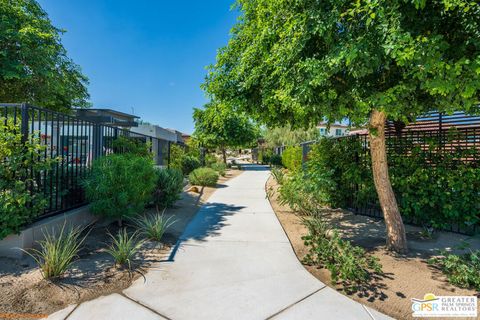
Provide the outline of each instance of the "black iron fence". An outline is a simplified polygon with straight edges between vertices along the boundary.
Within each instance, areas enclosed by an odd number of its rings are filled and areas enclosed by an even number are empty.
[[[173,142],[137,133],[124,129],[97,123],[82,119],[72,115],[57,112],[25,104],[0,104],[0,120],[4,123],[10,122],[19,130],[25,139],[36,139],[44,146],[42,158],[47,159],[55,159],[51,170],[38,173],[31,173],[35,180],[32,191],[43,193],[48,202],[47,206],[37,219],[57,214],[86,204],[85,194],[81,183],[87,175],[92,163],[96,158],[115,153],[123,152],[114,146],[114,141],[120,137],[126,137],[142,143],[147,143],[154,157],[155,164],[161,166],[168,166],[170,159],[170,147]]]

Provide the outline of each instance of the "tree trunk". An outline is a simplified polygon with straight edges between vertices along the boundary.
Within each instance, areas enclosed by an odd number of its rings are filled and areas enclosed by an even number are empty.
[[[373,177],[380,203],[384,216],[387,232],[387,249],[400,253],[406,253],[408,250],[404,225],[402,220],[394,193],[391,184],[388,171],[385,136],[385,128],[386,114],[382,111],[374,110],[371,115],[370,120],[370,127],[369,134],[372,163]]]
[[[222,147],[222,150],[223,160],[226,165],[227,162],[226,151],[224,147]]]

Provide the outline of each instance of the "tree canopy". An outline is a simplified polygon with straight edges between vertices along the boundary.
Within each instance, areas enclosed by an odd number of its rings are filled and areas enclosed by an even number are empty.
[[[265,128],[262,133],[262,137],[264,138],[267,147],[276,147],[284,145],[286,146],[295,145],[307,141],[311,141],[316,140],[320,138],[320,133],[318,129],[314,127],[307,129],[293,129],[288,124],[282,127],[269,128]]]
[[[299,125],[315,124],[325,118],[331,122],[350,118],[353,124],[364,124],[374,109],[384,111],[390,119],[410,121],[417,115],[429,110],[451,111],[458,110],[471,111],[480,101],[480,6],[477,2],[460,0],[379,0],[361,1],[339,0],[316,1],[312,0],[238,0],[237,5],[242,14],[239,23],[233,28],[231,41],[219,52],[216,64],[211,67],[205,86],[206,91],[224,103],[231,103],[266,123],[283,125],[286,121]]]
[[[1,0],[0,6],[0,102],[9,102],[14,103],[25,102],[55,110],[65,110],[73,106],[88,106],[87,100],[89,97],[86,86],[88,81],[79,68],[67,55],[66,51],[61,42],[61,36],[63,31],[53,26],[46,13],[35,0]]]
[[[223,150],[228,147],[236,148],[237,147],[248,147],[255,143],[259,133],[256,125],[243,113],[236,112],[222,104],[212,102],[206,105],[204,109],[194,109],[193,117],[195,122],[195,130],[193,136],[196,139],[205,147],[210,148],[220,148]]]
[[[385,119],[409,122],[427,111],[453,112],[459,110],[477,113],[480,97],[480,3],[469,0],[328,0],[237,0],[237,6],[241,13],[239,21],[232,31],[232,36],[227,46],[219,51],[216,64],[211,67],[204,86],[212,99],[246,112],[256,120],[271,126],[289,124],[306,127],[325,120],[331,123],[348,118],[353,125],[363,125],[368,121],[373,178],[386,223],[388,248],[400,252],[407,252],[405,230],[389,178],[386,152]]]

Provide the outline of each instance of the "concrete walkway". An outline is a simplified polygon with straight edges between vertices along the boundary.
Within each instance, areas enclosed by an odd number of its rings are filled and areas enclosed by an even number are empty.
[[[270,172],[261,166],[248,166],[245,172],[229,181],[212,195],[208,203],[202,207],[185,231],[168,261],[159,264],[122,293],[103,297],[68,308],[52,315],[51,319],[85,320],[158,319],[190,320],[205,319],[358,319],[387,319],[389,318],[344,296],[326,286],[307,272],[297,259],[287,238],[266,197],[264,186]]]

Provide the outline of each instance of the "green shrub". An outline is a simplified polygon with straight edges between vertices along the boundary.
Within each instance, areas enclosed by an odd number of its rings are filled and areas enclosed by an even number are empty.
[[[134,258],[136,254],[140,249],[144,243],[144,241],[138,239],[138,234],[134,233],[130,236],[125,228],[124,228],[119,231],[116,237],[109,233],[110,238],[111,237],[112,241],[111,245],[105,251],[110,254],[114,259],[115,265],[123,267],[128,267],[128,269],[132,269],[132,265]]]
[[[49,182],[33,178],[44,175],[50,180],[52,163],[57,160],[46,159],[44,158],[45,147],[41,145],[40,139],[33,135],[27,137],[26,141],[22,141],[22,136],[19,125],[14,125],[12,118],[6,121],[5,118],[0,117],[0,224],[0,239],[2,239],[10,234],[19,232],[22,226],[29,223],[41,213],[42,213],[48,203],[44,197],[42,185]]]
[[[225,176],[227,167],[228,166],[224,163],[217,162],[210,165],[211,168],[216,171],[222,176]]]
[[[476,290],[480,290],[480,251],[478,250],[462,255],[457,255],[444,252],[442,253],[443,257],[432,258],[429,263],[439,267],[447,277],[450,283],[462,288],[472,288]]]
[[[127,153],[139,156],[145,156],[143,157],[153,156],[150,150],[152,144],[143,142],[145,141],[136,139],[129,137],[120,136],[112,142],[113,148],[115,153],[124,154],[122,153]]]
[[[205,157],[205,166],[210,167],[212,164],[217,163],[217,157],[216,159],[215,155],[211,154],[206,154]]]
[[[392,183],[402,214],[408,220],[424,226],[438,229],[447,227],[452,224],[457,224],[466,230],[470,229],[473,225],[478,224],[480,216],[480,203],[477,199],[480,188],[480,169],[476,163],[466,163],[458,159],[472,157],[471,150],[460,148],[451,153],[439,153],[437,147],[437,141],[430,141],[428,150],[417,145],[410,144],[404,141],[402,150],[408,150],[409,155],[398,154],[392,152],[389,157],[391,164],[390,174]]]
[[[170,153],[170,168],[174,168],[179,170],[185,175],[187,175],[195,169],[201,166],[200,160],[198,152],[186,152],[186,149],[183,147],[172,143]]]
[[[309,251],[303,260],[305,264],[319,266],[329,270],[332,278],[332,282],[342,281],[351,289],[356,290],[363,285],[367,285],[373,274],[382,274],[382,267],[379,263],[377,258],[367,254],[363,248],[351,244],[351,242],[341,239],[337,230],[329,228],[327,223],[318,217],[303,218],[303,222],[308,229],[308,234],[302,238]]]
[[[194,170],[202,166],[201,165],[199,158],[189,155],[184,155],[181,160],[181,169],[184,175],[188,175],[189,174]]]
[[[263,149],[259,154],[259,161],[263,164],[270,164],[270,160],[273,155],[273,151],[269,149]]]
[[[287,205],[293,210],[302,215],[310,215],[322,212],[325,206],[327,206],[330,202],[330,190],[332,187],[332,183],[329,172],[322,171],[318,172],[311,172],[302,169],[291,172],[283,178],[283,183],[279,189],[279,199],[281,204]]]
[[[325,196],[325,198],[332,207],[346,207],[352,197],[353,193],[352,186],[357,185],[361,186],[360,190],[355,190],[356,199],[360,202],[367,203],[372,201],[372,195],[376,198],[376,190],[373,183],[372,172],[370,166],[366,165],[358,165],[356,161],[356,155],[363,151],[362,146],[358,141],[350,139],[336,139],[323,137],[317,144],[313,145],[305,165],[307,174],[319,183]],[[369,157],[368,151],[365,156]]]
[[[406,222],[412,222],[427,228],[441,229],[456,224],[466,233],[479,223],[480,213],[480,204],[477,200],[480,187],[480,169],[476,163],[463,161],[475,156],[476,150],[466,147],[446,152],[438,146],[438,139],[431,137],[418,137],[414,139],[390,137],[387,141],[390,178],[402,216]],[[312,149],[305,167],[309,175],[328,172],[333,187],[325,189],[331,207],[345,207],[349,205],[360,207],[369,207],[378,203],[378,199],[372,176],[371,162],[369,150],[362,143],[362,139],[349,138],[340,139],[322,138]],[[453,129],[448,132],[448,140],[455,141],[461,139]]]
[[[146,215],[140,218],[136,218],[132,219],[135,225],[140,231],[140,233],[149,239],[155,241],[160,242],[166,230],[176,222],[173,218],[173,216],[166,218],[164,216],[164,212],[161,214],[157,212],[156,214],[152,215]]]
[[[153,202],[157,207],[164,208],[172,206],[176,201],[180,199],[180,195],[183,189],[183,176],[181,171],[171,168],[166,169],[156,169],[156,184],[155,189],[153,195]]]
[[[30,252],[23,250],[36,261],[40,268],[42,275],[45,279],[53,279],[62,276],[70,267],[77,255],[85,238],[80,239],[82,229],[78,228],[73,228],[66,232],[64,224],[58,236],[48,232],[44,232],[44,240],[38,242],[40,249],[31,249]]]
[[[218,173],[214,170],[210,168],[199,168],[191,172],[189,176],[190,183],[193,185],[206,186],[212,186],[212,187],[216,186],[219,177]]]
[[[272,150],[268,149],[260,151],[259,152],[258,161],[263,164],[267,164],[273,166],[282,166],[282,156],[277,154],[274,154]]]
[[[91,173],[85,182],[85,189],[87,198],[91,203],[91,211],[95,214],[104,216],[117,218],[120,224],[123,218],[127,218],[140,213],[144,210],[145,205],[151,200],[155,185],[157,176],[153,164],[153,160],[129,154],[120,155],[112,154],[95,160],[92,167]]]
[[[281,166],[283,165],[282,160],[282,156],[277,154],[272,154],[268,160],[268,164],[272,166]]]
[[[286,148],[282,154],[282,164],[288,169],[292,171],[298,170],[302,165],[302,148],[299,146],[290,146]]]
[[[184,148],[180,146],[175,144],[171,144],[170,149],[170,168],[174,168],[179,170],[183,172],[182,169],[182,159],[185,155],[186,153]]]

